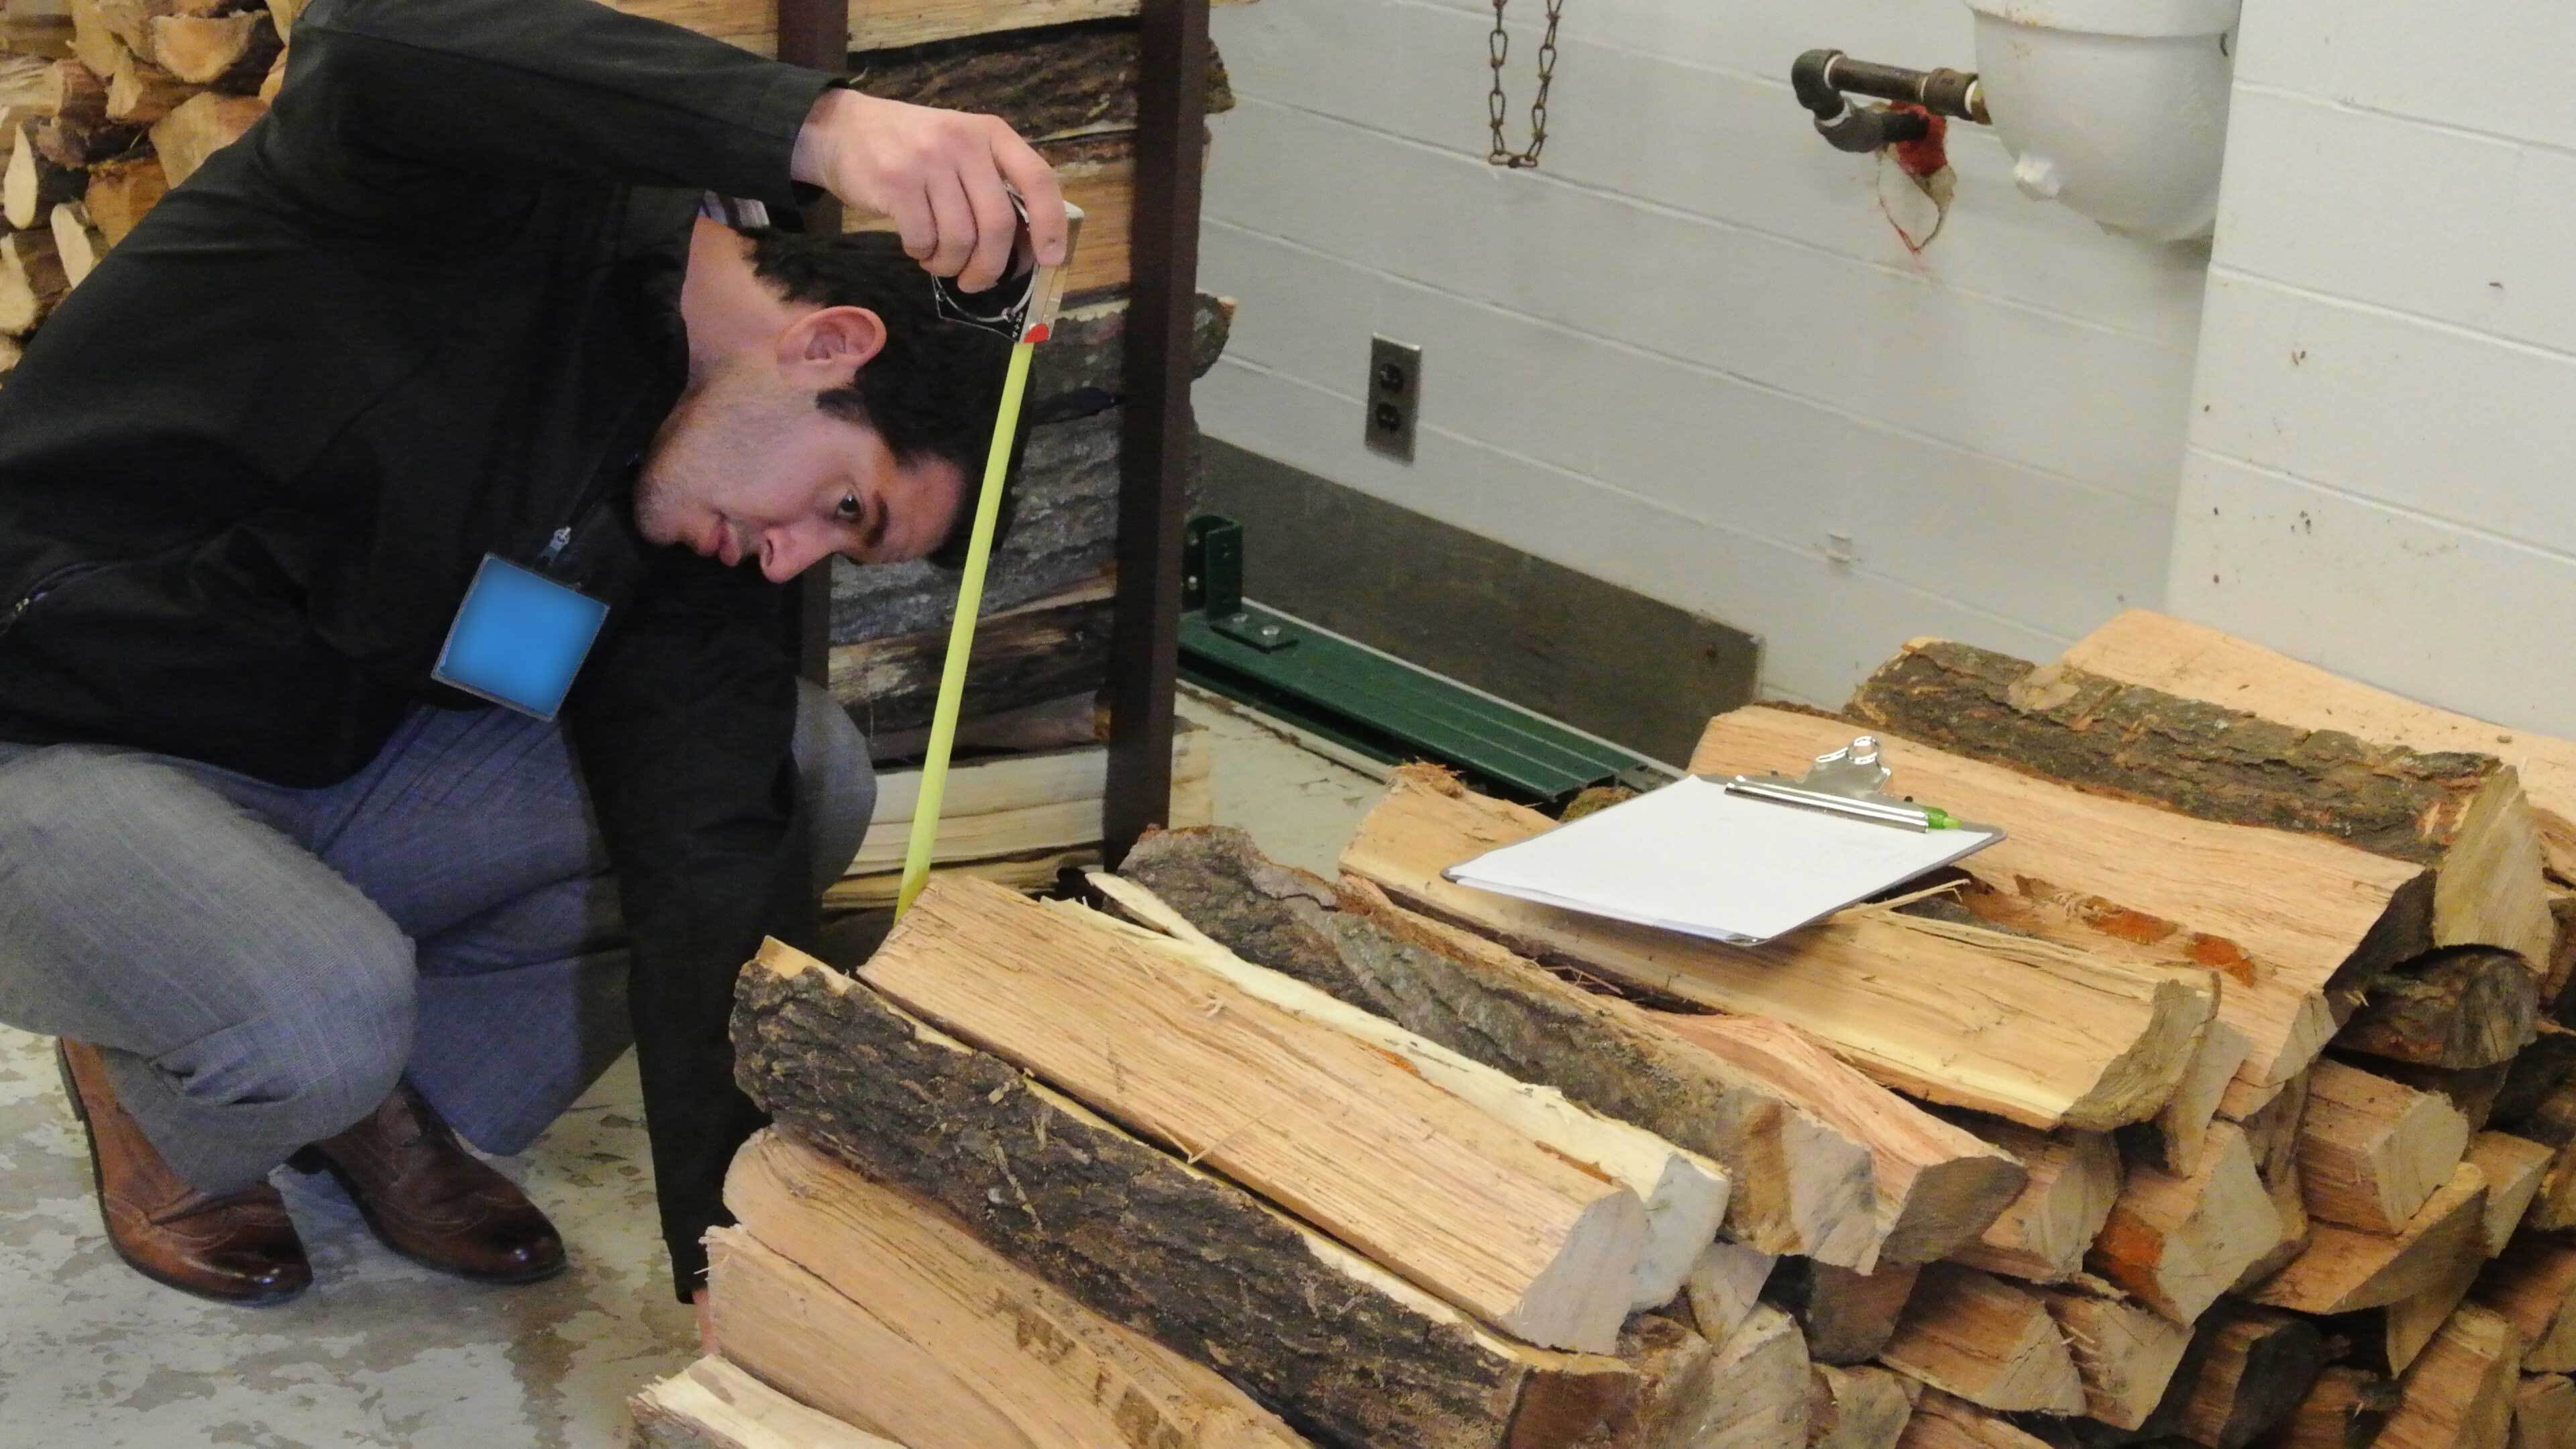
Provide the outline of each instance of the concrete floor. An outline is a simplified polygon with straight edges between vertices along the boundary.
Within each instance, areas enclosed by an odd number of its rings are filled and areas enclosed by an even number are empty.
[[[315,1264],[316,1286],[292,1304],[261,1310],[228,1309],[171,1292],[132,1273],[106,1247],[90,1185],[85,1142],[63,1103],[49,1042],[0,1027],[0,1449],[356,1449],[604,1449],[624,1443],[624,1396],[695,1356],[690,1311],[673,1301],[658,1233],[631,1055],[524,1156],[500,1162],[563,1229],[574,1267],[553,1282],[515,1289],[470,1285],[421,1270],[380,1247],[334,1183],[281,1170],[279,1180]],[[1277,859],[1325,871],[1378,788],[1368,776],[1309,752],[1247,718],[1191,700],[1184,709],[1217,732],[1216,774],[1219,821],[1248,827]]]

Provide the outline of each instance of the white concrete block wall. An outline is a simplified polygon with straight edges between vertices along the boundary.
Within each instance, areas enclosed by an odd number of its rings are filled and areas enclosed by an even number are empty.
[[[2319,0],[2247,0],[2170,589],[2174,610],[2404,693],[2522,727],[2576,734],[2576,671],[2568,662],[2576,605],[2576,317],[2576,92],[2499,81],[2499,69],[2576,46],[2576,11],[2555,0],[2493,0],[2478,6],[2356,6]]]
[[[1957,0],[1813,0],[1810,4],[1714,5],[1705,0],[1589,0],[1568,6],[1545,169],[1507,175],[1484,165],[1486,0],[1270,0],[1215,13],[1241,108],[1216,119],[1201,268],[1205,284],[1245,302],[1230,356],[1197,393],[1203,424],[1215,436],[1764,636],[1767,689],[1830,704],[1909,635],[1939,632],[2043,658],[2120,607],[2162,601],[2206,252],[2131,243],[2014,192],[2001,146],[1973,126],[1952,131],[1960,201],[1930,251],[1911,257],[1878,210],[1873,162],[1827,148],[1784,83],[1793,56],[1819,44],[1894,63],[1971,65],[1971,20]],[[1398,465],[1362,448],[1360,395],[1372,332],[1424,345],[1427,379],[1417,461]],[[1537,34],[1516,22],[1509,79],[1517,129],[1525,122]],[[1827,557],[1830,534],[1849,535],[1856,561]],[[1536,18],[1540,0],[1514,0],[1515,18]]]

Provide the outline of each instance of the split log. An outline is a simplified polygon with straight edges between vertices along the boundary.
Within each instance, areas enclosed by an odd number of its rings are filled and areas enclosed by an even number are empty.
[[[58,258],[64,270],[67,287],[76,287],[96,266],[106,249],[106,244],[89,220],[86,210],[78,201],[61,203],[53,208],[49,225]]]
[[[105,78],[76,59],[64,59],[45,63],[36,92],[29,98],[33,109],[47,118],[85,126],[98,126],[106,121],[107,91]]]
[[[273,59],[269,68],[254,93],[261,102],[273,105],[281,93],[287,72],[287,52],[282,48]]]
[[[2485,1186],[2478,1169],[2464,1162],[2397,1235],[2382,1235],[2330,1224],[2317,1224],[2309,1248],[2282,1271],[2249,1291],[2248,1297],[2266,1305],[2311,1314],[2339,1314],[2397,1303],[2450,1281],[2463,1257],[2483,1257]]]
[[[2576,891],[2556,890],[2551,897],[2550,908],[2557,931],[2556,946],[2542,976],[2540,996],[2543,1006],[2563,1016],[2576,1008],[2576,1000],[2570,1000],[2567,990],[2572,978],[2576,978]]]
[[[1107,702],[1099,693],[1078,693],[1066,697],[958,722],[955,747],[961,755],[995,752],[1005,754],[1052,751],[1106,743],[1110,725]],[[881,767],[889,762],[918,760],[927,753],[928,729],[880,733],[867,737],[871,756]]]
[[[112,77],[120,59],[128,53],[128,46],[109,26],[97,0],[70,0],[69,10],[74,29],[72,44],[73,56],[100,78]]]
[[[68,290],[69,284],[49,230],[0,234],[0,333],[22,335],[32,330]]]
[[[794,1400],[720,1357],[708,1356],[639,1392],[627,1401],[637,1449],[904,1449],[890,1441],[866,1432]]]
[[[1913,1402],[1921,1391],[1910,1379],[1881,1367],[1840,1367],[1820,1364],[1812,1366],[1807,1449],[1895,1449],[1913,1413]]]
[[[2318,1320],[2331,1335],[2349,1346],[2342,1360],[2374,1372],[2401,1376],[2421,1354],[2451,1315],[2465,1302],[2487,1260],[2466,1253],[2456,1259],[2442,1279],[2398,1303]]]
[[[2336,1045],[2343,1049],[2432,1067],[2456,1069],[2486,1067],[2507,1062],[2535,1039],[2539,1018],[2539,983],[2521,957],[2510,951],[2481,947],[2461,947],[2439,952],[2359,985],[2362,1002],[2335,1036]]]
[[[1899,1091],[2041,1127],[2101,1130],[2150,1117],[2171,1097],[2188,1065],[2188,1046],[2216,1009],[2213,989],[2175,974],[2151,975],[2048,944],[1886,912],[1852,911],[1761,946],[1734,947],[1596,918],[1453,884],[1441,872],[1477,852],[1543,833],[1552,823],[1534,811],[1472,794],[1439,770],[1399,770],[1390,794],[1364,821],[1341,860],[1344,870],[1377,883],[1401,904],[1472,928],[1543,962],[1638,986],[1726,1013],[1774,1018],[1802,1030],[1870,1076]]]
[[[2193,959],[2266,991],[2278,987],[2291,1002],[2324,995],[2331,983],[2363,979],[2431,948],[2432,875],[2421,868],[2312,836],[2224,825],[2082,792],[1901,740],[1891,740],[1888,756],[1911,792],[1964,816],[2003,825],[2009,837],[1961,861],[1961,868],[1996,891],[2017,896],[2055,889],[2098,904],[2104,927],[2126,922],[2134,940],[2190,945]],[[1850,724],[1751,706],[1714,719],[1691,763],[1702,774],[1802,770],[1814,757],[1849,744]],[[2307,1063],[2280,1033],[2297,1019],[2287,1010],[2279,1022],[2238,1022],[2256,1042],[2246,1072],[2258,1087],[2284,1081]]]
[[[1879,1356],[1883,1363],[1934,1388],[1996,1411],[2072,1415],[2086,1412],[2087,1394],[2065,1340],[2046,1304],[2037,1294],[1977,1270],[1948,1263],[1926,1266],[1891,1339]]]
[[[2241,1449],[2289,1416],[2307,1396],[2326,1363],[2325,1342],[2316,1327],[2291,1315],[2224,1303],[2203,1319],[2194,1337],[2195,1369],[2180,1397],[2176,1426],[2180,1436],[2209,1449]]]
[[[2517,1389],[2509,1442],[2513,1449],[2576,1449],[2576,1383],[2563,1373],[2526,1374]]]
[[[140,126],[112,122],[86,123],[60,118],[39,120],[33,133],[38,155],[60,167],[85,168],[109,162],[133,151],[144,137]]]
[[[2524,1124],[2544,1119],[2563,1123],[2571,1115],[2562,1110],[2544,1110],[2576,1077],[2576,1032],[2554,1022],[2542,1023],[2534,1041],[2512,1060],[2493,1104],[2491,1120],[2495,1126],[2555,1143],[2565,1139],[2556,1133],[2543,1139],[2522,1129]]]
[[[1032,143],[1136,129],[1139,31],[1112,24],[1033,32],[1018,30],[894,50],[868,49],[853,58],[855,86],[870,95],[921,105],[996,114]],[[1205,101],[1209,115],[1232,109],[1234,101],[1222,61],[1211,54]]]
[[[1720,1166],[1633,1125],[1592,1114],[1549,1087],[1528,1085],[1282,973],[1251,965],[1195,929],[1141,886],[1097,872],[1091,882],[1121,908],[1148,923],[1129,927],[1072,902],[1047,903],[1082,930],[1114,929],[1134,933],[1161,959],[1273,1007],[1352,1037],[1410,1066],[1417,1075],[1557,1155],[1629,1188],[1644,1205],[1647,1232],[1622,1316],[1671,1303],[1713,1240],[1724,1217],[1730,1181]]]
[[[2091,1271],[2177,1322],[2192,1323],[2255,1262],[2279,1244],[2283,1230],[2279,1215],[2271,1205],[2242,1130],[2223,1124],[2215,1130],[2198,1172],[2181,1178],[2146,1165],[2131,1163],[2123,1189],[2086,1260]]]
[[[1237,1180],[1500,1330],[1545,1346],[1605,1353],[1614,1348],[1645,1238],[1645,1214],[1637,1196],[1508,1129],[1365,1044],[1276,1008],[1215,979],[1174,980],[1166,955],[1101,923],[1092,926],[988,883],[951,878],[923,892],[858,978],[905,1008]]]
[[[87,179],[80,171],[58,165],[40,155],[35,142],[35,125],[21,124],[8,129],[5,170],[0,170],[0,214],[10,227],[23,231],[37,227],[55,204],[79,197]]]
[[[121,243],[166,191],[169,183],[157,157],[142,156],[108,163],[92,171],[83,201],[91,219],[110,248]]]
[[[2213,700],[2301,729],[2340,731],[2362,740],[2406,745],[2420,751],[2452,751],[2499,756],[2515,764],[2533,808],[2551,874],[2576,883],[2576,743],[2511,729],[2413,702],[2219,632],[2144,610],[2124,612],[2067,651],[2061,662],[2102,675],[2198,699]]]
[[[1667,1441],[1677,1449],[1772,1449],[1776,1446],[1804,1444],[1808,1436],[1808,1403],[1811,1363],[1798,1326],[1778,1309],[1761,1306],[1719,1347],[1711,1378],[1714,1391],[1682,1432]]]
[[[843,1300],[830,1334],[798,1314],[768,1333],[741,1331],[746,1315],[773,1322],[778,1304],[759,1302],[727,1279],[741,1259],[711,1271],[718,1336],[728,1355],[770,1382],[914,1449],[981,1449],[1000,1444],[1128,1449],[1138,1441],[1288,1446],[1305,1443],[1216,1372],[1094,1312],[989,1249],[933,1208],[771,1131],[741,1148],[727,1177],[724,1201],[750,1239]],[[812,1355],[775,1353],[775,1336],[813,1342]]]
[[[1125,340],[1130,303],[1123,296],[1062,311],[1046,343],[1033,354],[1026,412],[1032,426],[1090,416],[1123,402],[1126,393]],[[1237,305],[1235,300],[1200,292],[1196,298],[1191,336],[1192,376],[1203,377],[1216,365],[1229,341]]]
[[[978,717],[1102,688],[1106,680],[1114,586],[1105,577],[1046,599],[981,617],[976,624],[972,663],[964,688],[963,713]],[[872,734],[925,727],[933,713],[950,631],[943,627],[832,648],[829,661],[829,689],[863,731]]]
[[[2548,1146],[2503,1133],[2482,1131],[2472,1141],[2465,1160],[2478,1167],[2487,1184],[2488,1195],[2484,1220],[2484,1252],[2491,1259],[2505,1252],[2533,1203],[2555,1154]]]
[[[1135,17],[1138,0],[850,0],[848,10],[852,47],[861,50],[912,45],[1002,31]],[[684,26],[765,55],[775,55],[775,17],[773,8],[730,0],[612,0],[615,9]],[[1217,4],[1235,4],[1244,0],[1212,0]]]
[[[1483,940],[1398,912],[1362,886],[1345,899],[1319,879],[1265,861],[1240,831],[1188,831],[1151,835],[1129,854],[1122,871],[1242,957],[1297,978],[1525,1081],[1551,1086],[1596,1112],[1638,1124],[1720,1163],[1734,1179],[1727,1220],[1730,1235],[1765,1252],[1803,1254],[1849,1267],[1876,1262],[1878,1246],[1871,1152],[1801,1097],[1674,1037],[1629,1003],[1582,991]]]
[[[133,126],[155,126],[201,91],[185,83],[130,52],[122,52],[108,76],[108,119]],[[177,166],[171,166],[173,185],[185,177]]]
[[[1935,1390],[1922,1393],[1897,1449],[2051,1449],[2047,1442],[2019,1429],[2005,1419],[1957,1397]]]
[[[1738,1243],[1719,1241],[1708,1244],[1686,1277],[1683,1296],[1698,1332],[1712,1343],[1723,1343],[1750,1318],[1779,1260],[1775,1256]]]
[[[2432,931],[2436,945],[2495,945],[2544,963],[2555,937],[2542,882],[2539,836],[2517,773],[2492,755],[2422,754],[2399,745],[2372,745],[2336,730],[2312,730],[2062,664],[2043,666],[1948,641],[1917,640],[1862,685],[1850,708],[1855,717],[1932,746],[2126,799],[2148,801],[2204,820],[2323,835],[2385,856],[2438,868]]]
[[[933,863],[940,865],[1099,842],[1102,832],[1101,813],[1107,792],[1108,751],[1104,744],[1031,752],[960,762],[949,776]],[[909,768],[880,771],[874,815],[845,875],[901,872],[918,803],[921,770]],[[1173,749],[1174,821],[1205,821],[1213,812],[1209,732],[1184,720],[1176,726]]]
[[[2401,1382],[2402,1400],[2377,1442],[2386,1449],[2506,1449],[2519,1382],[2520,1341],[2514,1329],[2502,1317],[2468,1306],[2454,1315]]]
[[[2523,1220],[2524,1228],[2540,1231],[2562,1231],[2576,1227],[2576,1140],[2557,1149],[2543,1178],[2541,1189]]]
[[[1763,1289],[1763,1299],[1787,1311],[1800,1326],[1812,1360],[1841,1366],[1862,1363],[1877,1357],[1887,1345],[1918,1282],[1920,1268],[1892,1266],[1864,1274],[1803,1258],[1783,1257]]]
[[[2325,1222],[2381,1233],[2397,1232],[2450,1177],[2464,1156],[2470,1134],[2466,1119],[2440,1095],[2411,1088],[2336,1061],[2323,1061],[2311,1071],[2309,1100],[2296,1145],[2308,1213]]]
[[[246,11],[222,16],[173,15],[153,17],[150,26],[151,59],[182,82],[234,93],[255,91],[283,47],[272,19],[263,12]]]
[[[2323,1370],[2310,1390],[2265,1442],[2266,1449],[2369,1449],[2400,1402],[2398,1386],[2386,1376],[2338,1365]]]
[[[2230,1291],[2243,1293],[2274,1275],[2305,1252],[2313,1241],[2316,1226],[2305,1210],[2303,1187],[2295,1159],[2268,1176],[2257,1172],[2281,1225],[2281,1241],[2247,1267],[2232,1284]]]
[[[23,355],[23,347],[16,338],[0,333],[0,378],[14,370]]]
[[[2442,1095],[2467,1120],[2473,1132],[2483,1132],[2489,1129],[2497,1103],[2509,1079],[2510,1063],[2483,1068],[2453,1069],[2422,1067],[2381,1059],[2368,1059],[2367,1069],[2403,1084]]]
[[[2123,1430],[2141,1429],[2166,1396],[2193,1343],[2193,1329],[2129,1301],[2100,1280],[2083,1280],[2071,1285],[2037,1290],[2069,1347],[2084,1390],[2086,1416]]]
[[[2042,1133],[1991,1118],[1980,1118],[1967,1125],[1983,1139],[2021,1161],[2030,1174],[2023,1191],[1979,1237],[1950,1255],[1956,1261],[1995,1273],[2040,1283],[2065,1281],[2081,1273],[2086,1252],[2100,1233],[2122,1188],[2120,1153],[2106,1134]]]
[[[207,92],[180,103],[151,127],[152,143],[171,186],[179,185],[215,152],[237,140],[267,113],[266,103],[252,96],[230,96]]]
[[[1263,1204],[1244,1190],[1145,1145],[1001,1061],[932,1030],[849,978],[774,942],[743,972],[732,1029],[740,1083],[779,1123],[873,1178],[933,1201],[992,1247],[1106,1316],[1212,1364],[1323,1442],[1385,1442],[1474,1449],[1525,1449],[1572,1441],[1635,1398],[1637,1374],[1613,1358],[1539,1351],[1484,1332],[1471,1319]]]
[[[2194,1052],[2191,1065],[2173,1097],[2152,1120],[2120,1130],[2124,1148],[2179,1176],[2196,1170],[2212,1124],[2218,1117],[2227,1092],[2253,1051],[2252,1041],[2243,1030],[2229,1022],[2225,997],[2241,988],[2222,976],[2219,1017],[2209,1024]]]
[[[2576,1370],[2576,1247],[2556,1236],[2527,1232],[2517,1235],[2506,1251],[2484,1267],[2469,1295],[2472,1302],[2510,1321],[2525,1343],[2523,1367],[2530,1372],[2564,1373]]]

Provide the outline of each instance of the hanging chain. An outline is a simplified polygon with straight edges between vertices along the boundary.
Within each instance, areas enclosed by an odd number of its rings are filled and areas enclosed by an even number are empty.
[[[1488,42],[1493,79],[1488,101],[1491,144],[1487,161],[1492,165],[1518,169],[1537,168],[1547,137],[1548,100],[1558,53],[1557,34],[1563,0],[1545,0],[1546,26],[1539,53],[1538,87],[1531,108],[1531,139],[1526,151],[1515,152],[1505,139],[1507,101],[1502,74],[1509,57],[1510,41],[1503,22],[1507,0],[1491,0],[1496,20]]]

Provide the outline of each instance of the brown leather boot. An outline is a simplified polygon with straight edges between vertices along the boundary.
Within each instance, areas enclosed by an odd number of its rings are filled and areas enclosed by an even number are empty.
[[[306,1172],[328,1170],[355,1201],[368,1225],[387,1246],[424,1266],[472,1279],[506,1283],[532,1282],[559,1273],[567,1263],[562,1242],[548,1219],[505,1177],[469,1153],[435,1111],[406,1082],[361,1122],[296,1154],[289,1164]]]
[[[312,1281],[309,1261],[279,1192],[264,1181],[220,1196],[199,1191],[177,1177],[114,1098],[95,1047],[61,1039],[57,1055],[73,1112],[87,1126],[103,1220],[111,1246],[130,1266],[155,1281],[201,1297],[242,1305],[272,1305],[299,1294]]]

